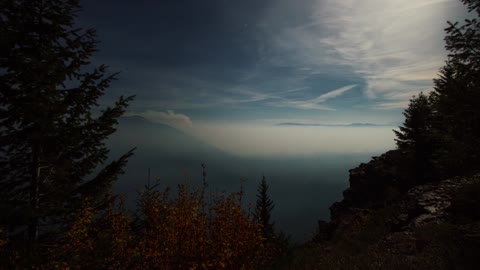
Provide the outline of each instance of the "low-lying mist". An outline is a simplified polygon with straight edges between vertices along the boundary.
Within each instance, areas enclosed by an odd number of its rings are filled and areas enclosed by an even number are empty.
[[[194,126],[186,131],[198,138],[229,153],[239,156],[250,157],[265,157],[269,158],[279,156],[288,156],[293,157],[313,155],[361,153],[372,152],[380,152],[394,147],[394,139],[393,126],[370,126],[366,127],[336,126],[271,126],[249,125],[244,124],[240,125],[207,125]]]
[[[135,145],[138,149],[114,188],[116,192],[126,194],[130,205],[134,205],[137,192],[147,184],[149,168],[152,180],[158,177],[162,188],[171,187],[173,191],[179,183],[185,182],[198,187],[202,182],[202,162],[206,165],[208,188],[210,192],[239,191],[242,184],[245,192],[245,208],[254,206],[257,186],[264,174],[270,187],[269,193],[275,204],[273,214],[277,227],[292,235],[292,240],[299,242],[307,240],[313,236],[319,219],[329,219],[329,206],[341,198],[342,192],[348,185],[348,170],[392,147],[393,141],[391,127],[298,127],[238,128],[212,129],[197,138],[165,125],[151,123],[141,118],[125,118],[121,120],[118,132],[114,134],[109,142],[112,157],[118,156]]]

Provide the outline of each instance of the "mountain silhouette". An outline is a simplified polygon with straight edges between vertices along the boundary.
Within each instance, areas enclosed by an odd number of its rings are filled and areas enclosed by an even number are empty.
[[[196,156],[207,157],[223,155],[228,155],[227,153],[213,146],[199,140],[173,127],[163,124],[152,122],[140,116],[127,116],[119,118],[119,124],[117,127],[117,132],[110,137],[109,144],[113,145],[112,149],[137,147],[136,155],[148,155],[153,158],[158,157],[169,157]]]
[[[381,127],[394,126],[398,126],[397,124],[393,123],[382,124],[370,123],[360,123],[340,124],[334,124],[314,123],[310,123],[290,122],[285,122],[283,123],[279,123],[275,125],[280,126],[308,126],[329,127]]]

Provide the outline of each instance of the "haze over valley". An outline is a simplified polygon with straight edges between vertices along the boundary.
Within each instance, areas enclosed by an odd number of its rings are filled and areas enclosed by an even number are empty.
[[[118,130],[109,141],[112,156],[118,156],[136,146],[135,155],[131,157],[123,175],[119,179],[115,187],[116,191],[126,195],[133,206],[137,197],[137,191],[142,189],[147,182],[150,168],[152,183],[159,176],[162,189],[168,187],[175,188],[177,184],[186,181],[197,186],[202,184],[202,164],[206,164],[207,180],[210,192],[239,191],[242,181],[244,186],[246,206],[254,204],[257,186],[263,174],[268,181],[272,200],[275,202],[274,218],[278,227],[292,236],[292,240],[300,242],[311,238],[315,232],[318,219],[329,220],[328,206],[340,199],[342,191],[348,186],[348,170],[393,147],[393,126],[377,125],[358,125],[293,127],[277,125],[246,129],[218,129],[204,132],[213,138],[196,136],[164,124],[152,122],[139,116],[128,116],[120,118]],[[236,147],[227,144],[234,139]]]

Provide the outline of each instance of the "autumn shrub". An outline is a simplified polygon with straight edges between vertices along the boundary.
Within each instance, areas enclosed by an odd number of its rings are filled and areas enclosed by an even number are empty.
[[[235,193],[227,196],[223,194],[217,197],[211,210],[213,215],[209,225],[209,229],[212,246],[213,263],[214,269],[253,269],[263,254],[263,236],[261,226],[254,221],[253,217],[245,213],[240,204],[240,198],[241,194]]]
[[[141,194],[139,209],[140,213],[140,231],[136,233],[139,238],[137,251],[140,261],[141,268],[148,268],[161,267],[161,269],[251,269],[259,262],[264,250],[260,224],[256,223],[252,216],[241,207],[241,194],[237,193],[206,196],[204,189],[189,190],[188,185],[179,185],[175,198],[169,198],[167,191],[162,193],[150,190]]]
[[[171,197],[168,190],[161,192],[150,187],[140,193],[138,204],[133,215],[124,210],[122,198],[117,198],[111,202],[106,210],[98,210],[90,201],[86,200],[83,207],[78,211],[60,240],[50,250],[50,261],[48,265],[43,265],[38,268],[51,269],[161,269],[163,270],[178,269],[251,269],[260,268],[265,261],[267,252],[264,243],[261,226],[241,205],[242,193],[207,195],[204,189],[191,189],[186,185],[179,185],[177,193]]]
[[[140,216],[140,224],[136,233],[137,240],[136,255],[138,258],[138,266],[141,268],[151,269],[157,267],[161,269],[195,269],[199,263],[205,263],[207,256],[208,239],[207,234],[207,221],[206,214],[201,209],[201,199],[199,191],[189,192],[187,186],[179,184],[178,193],[175,199],[170,199],[167,192],[160,193],[154,190],[150,190],[141,194],[139,207],[136,214]]]
[[[48,263],[39,267],[45,269],[84,269],[88,268],[97,269],[129,269],[134,244],[131,232],[131,217],[126,213],[123,203],[123,198],[119,197],[112,197],[102,203],[108,202],[106,209],[102,210],[94,203],[89,199],[85,199],[81,208],[74,214],[70,224],[60,238],[54,242],[49,250],[50,257]]]

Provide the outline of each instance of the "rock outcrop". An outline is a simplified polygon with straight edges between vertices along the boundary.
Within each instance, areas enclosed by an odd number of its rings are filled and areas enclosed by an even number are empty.
[[[446,222],[453,223],[459,223],[456,219],[456,209],[452,206],[458,198],[462,189],[467,188],[476,184],[480,184],[480,174],[468,177],[456,177],[435,183],[427,184],[415,187],[408,191],[401,201],[395,206],[397,210],[396,219],[396,225],[402,230],[411,230],[419,226],[426,224],[438,224]]]
[[[377,157],[373,157],[370,162],[361,164],[355,168],[350,170],[349,182],[349,186],[343,193],[343,197],[342,201],[334,203],[330,208],[331,218],[330,227],[336,228],[347,220],[354,219],[353,216],[363,215],[365,211],[381,208],[398,200],[401,194],[401,185],[398,183],[408,182],[407,175],[409,175],[405,168],[404,157],[400,151],[396,150],[391,150]]]
[[[309,248],[314,249],[325,258],[314,263],[319,266],[334,269],[340,265],[348,267],[344,269],[371,269],[372,265],[379,269],[477,269],[480,262],[478,255],[480,251],[480,174],[471,176],[450,178],[445,180],[416,186],[403,193],[389,203],[383,205],[371,203],[367,200],[358,205],[353,204],[349,199],[343,201],[332,206],[332,220],[329,224],[321,223],[324,232],[330,232],[327,238],[324,233],[315,239]],[[365,188],[356,186],[352,190],[359,191]],[[353,177],[365,177],[365,174],[354,174]],[[367,178],[363,178],[364,183],[371,183]]]
[[[373,157],[370,162],[361,164],[355,168],[350,170],[349,183],[349,187],[343,193],[343,200],[332,205],[331,210],[331,218],[335,220],[339,213],[344,208],[374,208],[383,206],[396,196],[392,194],[393,188],[398,189],[402,188],[400,183],[408,182],[407,178],[409,174],[407,165],[403,154],[397,150],[391,150],[377,157]]]
[[[383,221],[389,232],[406,232],[411,231],[420,226],[427,224],[456,223],[465,216],[480,217],[480,208],[468,210],[463,206],[455,208],[451,206],[461,190],[476,184],[480,186],[480,174],[466,177],[456,177],[436,182],[419,185],[412,185],[408,178],[411,174],[405,170],[408,166],[404,161],[404,156],[397,150],[392,150],[378,157],[373,157],[369,163],[361,164],[350,171],[350,187],[343,192],[344,197],[342,201],[335,203],[330,207],[331,215],[331,220],[328,226],[329,237],[322,235],[322,239],[330,239],[336,234],[344,234],[370,219],[374,215],[383,214]],[[460,218],[457,211],[471,211],[465,214]],[[408,186],[414,186],[407,190]],[[410,183],[405,185],[401,183]]]

